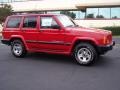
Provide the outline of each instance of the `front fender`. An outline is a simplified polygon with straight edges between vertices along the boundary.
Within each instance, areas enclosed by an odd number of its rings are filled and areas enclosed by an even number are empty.
[[[79,37],[75,38],[72,42],[72,45],[70,49],[70,51],[72,51],[74,47],[74,45],[75,45],[77,41],[81,41],[86,42],[84,41],[89,41],[93,42],[96,46],[99,45],[98,41],[93,38],[87,37]]]
[[[74,43],[78,40],[85,41],[91,41],[95,43],[93,44],[99,45],[99,43],[95,38],[85,37],[77,37],[71,42]]]

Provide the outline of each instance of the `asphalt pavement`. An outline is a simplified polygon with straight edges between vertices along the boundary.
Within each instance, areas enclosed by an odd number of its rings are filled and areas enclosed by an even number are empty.
[[[44,54],[32,53],[27,55],[27,57],[23,58],[16,58],[12,55],[10,51],[10,47],[7,46],[0,43],[0,90],[120,90],[120,38],[114,38],[115,42],[116,40],[116,45],[112,51],[108,52],[105,56],[101,56],[96,63],[91,66],[81,66],[75,63],[71,57],[60,55],[54,55]]]

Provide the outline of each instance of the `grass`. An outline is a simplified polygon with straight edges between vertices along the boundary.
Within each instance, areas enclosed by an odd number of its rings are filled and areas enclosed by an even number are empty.
[[[115,26],[117,27],[113,26],[115,27],[110,26],[112,27],[104,27],[100,29],[103,29],[112,31],[113,36],[115,36],[120,37],[120,26]]]

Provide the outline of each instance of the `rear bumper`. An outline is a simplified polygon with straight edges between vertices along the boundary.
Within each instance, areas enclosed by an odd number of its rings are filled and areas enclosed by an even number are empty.
[[[108,51],[113,49],[113,46],[115,46],[115,41],[113,41],[110,45],[104,46],[98,46],[98,51],[100,54],[104,54],[104,53],[108,52]]]
[[[8,40],[1,40],[2,43],[8,45],[10,45],[10,41]]]

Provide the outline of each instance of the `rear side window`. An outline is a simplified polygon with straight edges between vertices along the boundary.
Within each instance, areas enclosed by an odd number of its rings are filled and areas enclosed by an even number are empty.
[[[20,24],[22,18],[20,17],[11,17],[8,21],[8,22],[6,27],[9,28],[19,28]]]
[[[37,17],[35,16],[31,16],[33,17],[25,17],[23,25],[23,28],[36,28],[37,22]]]

